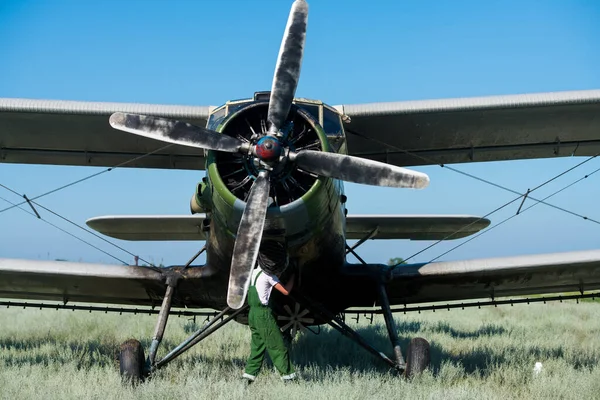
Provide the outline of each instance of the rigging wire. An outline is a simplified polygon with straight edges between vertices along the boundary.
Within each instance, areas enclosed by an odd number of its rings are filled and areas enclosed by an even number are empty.
[[[79,237],[48,221],[41,217],[36,216],[34,213],[27,210],[23,208],[18,204],[12,202],[0,196],[0,199],[12,205],[11,209],[12,208],[17,208],[22,211],[28,214],[37,219],[39,219],[53,227],[74,238],[95,249],[116,260],[120,262],[125,265],[128,265],[128,263],[113,255],[100,248],[89,242]]]
[[[414,152],[402,149],[394,145],[389,144],[377,139],[368,137],[352,130],[347,129],[349,130],[345,131],[359,137],[369,140],[409,155],[414,156],[434,165],[437,165],[441,167],[484,183],[515,194],[521,195],[521,193],[517,191],[491,181],[463,171],[435,161],[432,159]],[[600,221],[595,220],[561,207],[543,201],[530,196],[527,197],[532,200],[575,216],[588,220],[595,223],[600,224]]]
[[[450,234],[419,251],[415,253],[403,261],[403,263],[412,258],[435,246],[445,240],[446,240],[467,228],[484,219],[502,209],[506,208],[506,207],[524,197],[527,194],[522,194],[512,200],[511,200],[476,220],[462,227],[456,231]],[[588,162],[597,157],[600,153],[597,154],[588,158],[572,167],[549,179],[544,182],[528,192],[531,193],[537,190],[555,180],[561,176]],[[400,263],[393,266],[392,269],[396,268]],[[540,203],[542,201],[538,201],[534,204]],[[483,232],[487,232],[488,230]]]
[[[135,258],[136,257],[150,266],[155,267],[154,264],[120,246],[115,243],[110,241],[98,234],[78,224],[67,218],[44,206],[37,202],[30,199],[30,202],[59,218],[80,229],[111,245],[120,250]],[[0,182],[0,187],[5,189],[18,196],[23,197],[21,194],[14,190],[1,183]]]
[[[537,202],[522,210],[519,214],[514,214],[491,227],[483,231],[463,242],[457,245],[449,250],[430,260],[429,263],[430,263],[438,259],[460,247],[467,243],[501,225],[515,217],[523,213],[541,203]],[[560,193],[576,184],[585,179],[600,171],[600,167],[590,173],[566,186],[560,189],[545,197],[543,200],[550,198]]]
[[[530,193],[546,185],[573,170],[597,157],[600,153],[597,153],[581,162],[537,186],[533,189],[524,194],[512,190],[503,186],[487,180],[446,165],[442,163],[438,163],[427,157],[421,155],[398,147],[373,138],[368,137],[352,130],[347,130],[347,132],[382,145],[419,158],[425,161],[439,166],[498,188],[519,194],[519,196],[476,220],[468,224],[410,256],[399,263],[392,266],[392,270],[409,260],[444,241],[467,228],[526,196],[535,202],[534,204],[541,203],[593,222],[599,224],[599,221],[587,217],[553,205],[545,202],[546,198],[540,200],[529,196]],[[462,243],[464,244],[492,229],[488,229]],[[453,249],[443,254],[450,253]]]
[[[137,156],[131,159],[116,165],[95,173],[62,186],[29,199],[31,201],[41,198],[48,195],[59,191],[103,174],[124,166],[131,163],[139,160],[153,154],[166,149],[174,145],[173,144],[169,144],[151,152],[147,153],[143,155]],[[23,201],[23,202],[15,204],[9,207],[0,210],[0,214],[4,212],[14,208],[18,206],[24,205],[28,201]]]
[[[131,163],[138,160],[173,146],[173,144],[169,144],[151,152],[141,155],[78,180],[72,182],[37,196],[32,197],[29,201],[35,204],[83,230],[99,238],[131,255],[132,253],[67,219],[39,204],[33,201],[85,181]],[[476,176],[446,165],[442,163],[438,163],[429,158],[408,150],[402,149],[396,146],[361,134],[348,128],[347,132],[356,136],[378,143],[406,154],[414,156],[428,162],[490,185],[516,194],[519,192],[513,190],[485,179]],[[427,250],[472,225],[480,221],[513,203],[526,195],[520,193],[518,197],[508,202],[475,221],[462,227],[462,228],[405,259],[404,262]],[[532,190],[528,191],[527,195],[564,175],[572,170],[597,157],[600,153],[596,154],[539,185]],[[541,203],[568,213],[599,224],[599,221],[595,220],[554,205],[545,202],[546,198],[541,200],[528,196],[532,200],[536,202],[535,204]],[[19,206],[28,202],[27,200],[17,203],[13,203],[3,198],[12,206],[0,210],[0,214],[16,207],[36,217]],[[97,247],[71,234],[43,219],[42,220],[50,224],[97,249]],[[492,229],[489,229],[462,243],[466,243]],[[128,265],[121,260],[111,255],[110,256]],[[3,187],[13,192],[13,191],[5,186],[0,184]],[[396,264],[391,269],[395,268],[401,264]],[[532,207],[530,206],[522,212]],[[141,260],[149,264],[146,260]]]

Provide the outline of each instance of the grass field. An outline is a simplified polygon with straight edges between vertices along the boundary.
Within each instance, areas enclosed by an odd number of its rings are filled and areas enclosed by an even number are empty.
[[[425,336],[431,343],[432,366],[430,371],[410,383],[396,376],[380,362],[336,332],[323,327],[319,335],[303,334],[294,343],[293,360],[303,379],[299,384],[284,385],[270,367],[265,367],[257,382],[247,388],[240,379],[249,349],[249,331],[246,326],[231,323],[165,368],[152,380],[137,388],[125,388],[121,385],[114,352],[121,342],[130,337],[141,339],[146,349],[157,317],[63,311],[4,308],[0,309],[0,399],[235,399],[247,398],[320,399],[380,399],[387,398],[430,399],[589,399],[600,398],[600,304],[590,302],[578,304],[570,302],[431,312],[396,316],[404,346],[413,336]],[[391,350],[382,318],[376,317],[372,325],[362,318],[358,324],[351,320],[349,324],[360,332],[378,348],[390,354]],[[188,336],[194,324],[183,317],[169,320],[164,344],[170,349]],[[542,372],[536,375],[532,369],[537,361],[543,364]]]

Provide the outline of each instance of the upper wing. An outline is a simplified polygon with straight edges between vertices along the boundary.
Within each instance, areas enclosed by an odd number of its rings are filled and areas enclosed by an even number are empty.
[[[69,302],[107,303],[137,305],[159,305],[165,292],[167,275],[177,274],[180,278],[176,295],[173,301],[174,306],[185,306],[191,297],[197,307],[202,300],[198,296],[210,298],[211,294],[210,280],[205,279],[214,273],[207,266],[191,267],[184,270],[180,268],[153,268],[133,266],[123,266],[50,261],[11,259],[0,259],[0,298],[15,298]]]
[[[142,157],[147,154],[163,148],[165,143],[129,134],[113,129],[109,124],[109,116],[116,111],[160,116],[182,120],[202,127],[206,126],[209,111],[209,107],[138,104],[62,101],[0,98],[0,162],[17,163],[99,166],[113,167],[129,161],[123,166],[145,168],[204,169],[205,162],[203,150],[174,145],[150,155]]]
[[[491,222],[487,219],[474,216],[458,215],[348,215],[346,219],[346,239],[361,239],[368,235],[373,234],[372,239],[399,239],[422,240],[456,239],[472,235],[487,227]]]
[[[484,97],[346,105],[336,107],[351,119],[346,128],[349,154],[402,166],[541,158],[560,156],[590,156],[600,153],[600,90],[580,91]]]

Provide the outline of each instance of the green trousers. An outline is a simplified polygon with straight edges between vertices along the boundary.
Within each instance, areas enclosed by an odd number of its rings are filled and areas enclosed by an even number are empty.
[[[248,294],[248,303],[250,307],[249,316],[249,325],[251,332],[251,353],[244,372],[255,377],[260,370],[264,359],[265,351],[267,351],[271,360],[276,368],[282,376],[287,376],[294,373],[289,356],[287,348],[284,342],[283,337],[270,307],[263,305],[260,302],[255,286],[250,286]]]

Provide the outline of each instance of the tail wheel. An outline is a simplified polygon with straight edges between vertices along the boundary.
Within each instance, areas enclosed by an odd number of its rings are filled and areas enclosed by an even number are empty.
[[[120,374],[124,383],[128,383],[133,385],[137,385],[144,380],[144,374],[145,358],[143,348],[140,342],[134,339],[129,339],[120,346],[119,358]]]
[[[405,378],[411,378],[421,373],[429,367],[430,361],[430,346],[427,340],[420,338],[413,338],[408,346],[406,363]]]

